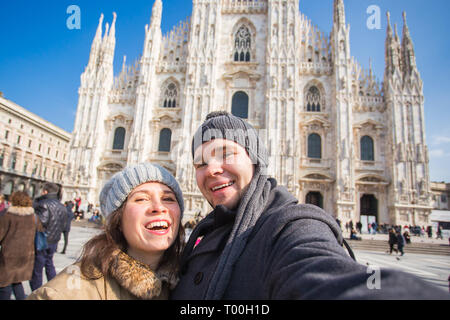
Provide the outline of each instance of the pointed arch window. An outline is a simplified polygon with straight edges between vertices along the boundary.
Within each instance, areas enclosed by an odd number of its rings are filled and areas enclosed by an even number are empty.
[[[235,35],[235,41],[234,62],[251,62],[251,44],[252,46],[251,34],[247,26],[243,25],[239,29]]]
[[[308,157],[314,159],[320,159],[322,158],[321,145],[321,138],[319,134],[313,133],[308,136]]]
[[[113,146],[113,150],[122,150],[124,149],[125,139],[126,130],[122,127],[118,127],[115,131],[114,136]]]
[[[232,114],[243,119],[248,119],[248,113],[249,99],[248,94],[242,91],[238,91],[240,92],[236,92],[233,96],[232,103]]]
[[[369,136],[366,136],[362,137],[360,142],[361,150],[361,160],[364,161],[374,161],[374,143],[373,139]]]
[[[166,128],[165,128],[161,130],[160,134],[158,150],[160,152],[170,152],[171,150],[171,146],[172,132],[170,129]]]
[[[306,104],[306,111],[309,112],[321,112],[321,95],[319,89],[315,86],[311,86],[313,87],[310,87],[306,95],[306,100],[305,98]]]
[[[169,83],[165,89],[164,88],[163,101],[163,108],[177,108],[178,106],[178,90],[177,86],[173,83]]]

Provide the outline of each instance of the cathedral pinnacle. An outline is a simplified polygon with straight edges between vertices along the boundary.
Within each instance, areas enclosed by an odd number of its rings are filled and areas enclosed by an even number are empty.
[[[99,22],[95,36],[92,43],[89,61],[88,65],[93,66],[97,65],[98,56],[101,48],[102,36],[102,29],[104,17],[103,12],[100,17]]]
[[[343,0],[334,0],[334,23],[336,26],[341,27],[345,26],[346,22],[345,11],[344,3]]]
[[[117,18],[117,15],[114,11],[113,13],[113,22],[112,22],[110,31],[109,35],[109,39],[111,39],[115,38],[115,31],[116,31],[115,27]]]
[[[389,11],[386,13],[387,17],[387,36],[388,38],[392,38],[393,34],[390,20],[390,13]]]
[[[407,24],[407,21],[406,12],[404,12],[402,13],[403,19],[405,33],[406,31],[409,35],[409,28]]]
[[[402,47],[402,51],[403,69],[404,73],[409,74],[413,73],[411,72],[416,69],[416,65],[414,48],[412,40],[407,22],[406,16],[406,12],[403,12],[403,20],[404,26],[403,24]]]
[[[94,37],[94,41],[99,40],[101,39],[102,35],[102,28],[104,17],[103,12],[100,17],[99,22],[97,29],[95,39]]]
[[[161,25],[162,15],[163,5],[161,0],[155,0],[152,10],[151,22],[150,26],[152,27],[150,28],[160,27]]]

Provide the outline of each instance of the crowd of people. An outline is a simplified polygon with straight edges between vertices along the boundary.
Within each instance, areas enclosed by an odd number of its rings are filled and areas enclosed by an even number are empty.
[[[337,222],[332,215],[313,205],[299,203],[297,198],[267,174],[269,155],[256,130],[247,122],[226,112],[210,113],[194,135],[191,150],[197,185],[202,195],[213,209],[205,218],[199,216],[189,226],[191,233],[186,244],[182,222],[185,207],[181,187],[173,175],[160,165],[146,162],[132,165],[115,174],[100,191],[100,214],[106,221],[101,233],[89,240],[84,246],[76,263],[56,275],[52,260],[59,240],[64,232],[71,204],[62,205],[57,198],[57,192],[51,184],[44,186],[43,194],[32,203],[27,194],[21,193],[0,220],[1,261],[8,262],[0,266],[0,299],[8,299],[13,290],[17,298],[24,298],[19,283],[29,280],[33,291],[28,300],[118,300],[141,299],[208,300],[359,299],[449,299],[435,286],[413,275],[396,270],[383,269],[381,288],[373,290],[368,285],[367,267],[356,262]],[[73,277],[73,268],[80,270],[79,284],[68,289],[67,285]],[[44,231],[46,235],[46,248],[36,245],[37,234]],[[76,199],[74,215],[81,210],[80,199]],[[42,273],[44,268],[49,282],[42,284]]]
[[[397,225],[381,224],[377,224],[377,222],[367,223],[366,232],[368,234],[388,234],[392,228],[396,232],[403,232],[403,236],[410,238],[411,235],[416,236],[423,236],[427,235],[429,238],[433,238],[433,230],[432,226],[427,226],[425,229],[425,226],[419,227],[421,226],[403,225],[405,226]],[[366,233],[363,230],[363,224],[359,221],[355,223],[351,220],[345,223],[345,229],[348,234],[354,235]],[[436,229],[436,239],[443,239],[442,226],[438,225]]]
[[[16,300],[22,300],[26,298],[22,282],[28,281],[32,290],[42,287],[44,270],[48,282],[56,276],[53,259],[59,241],[63,236],[64,244],[61,254],[65,254],[67,249],[72,221],[83,216],[83,212],[80,208],[81,198],[65,202],[64,206],[60,201],[60,190],[58,186],[52,183],[45,183],[41,195],[34,200],[24,191],[13,192],[7,199],[4,195],[0,195],[0,258],[2,262],[0,266],[0,300],[8,300],[13,293]],[[102,222],[98,210],[93,213],[93,222]],[[38,233],[45,234],[43,242],[38,244]],[[91,205],[88,210],[93,210]]]

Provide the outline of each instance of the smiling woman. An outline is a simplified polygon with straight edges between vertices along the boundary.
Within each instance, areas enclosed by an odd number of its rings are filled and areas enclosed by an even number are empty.
[[[100,195],[100,202],[102,213],[107,219],[105,232],[91,239],[84,247],[80,258],[77,263],[63,271],[51,281],[30,295],[29,299],[52,300],[100,300],[167,299],[170,291],[177,283],[177,266],[182,247],[184,232],[181,222],[184,206],[182,192],[175,178],[166,170],[158,165],[145,163],[127,168],[113,176],[104,187]],[[66,283],[76,283],[75,287],[68,288]],[[79,276],[73,275],[74,268],[78,270]]]

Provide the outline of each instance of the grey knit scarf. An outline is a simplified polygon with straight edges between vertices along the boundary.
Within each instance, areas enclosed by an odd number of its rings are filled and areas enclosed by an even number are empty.
[[[234,266],[236,262],[246,246],[248,238],[252,232],[253,228],[261,215],[268,201],[271,185],[267,175],[265,175],[265,168],[261,168],[261,166],[257,166],[253,177],[246,192],[242,198],[238,207],[234,224],[231,232],[213,275],[205,296],[205,300],[218,300],[222,299],[229,283]]]

